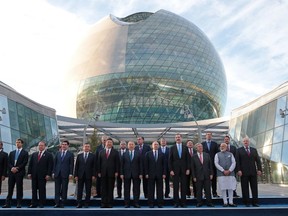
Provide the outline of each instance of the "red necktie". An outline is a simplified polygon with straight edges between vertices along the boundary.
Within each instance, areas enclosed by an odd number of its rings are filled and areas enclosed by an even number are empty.
[[[109,154],[109,150],[107,148],[106,153],[106,157],[108,160]]]
[[[200,153],[200,160],[201,164],[203,164],[203,160],[202,153]]]
[[[38,163],[40,161],[42,152],[41,150],[38,155]]]
[[[193,156],[192,149],[193,148],[189,148],[189,152],[191,157]]]
[[[248,147],[246,147],[246,150],[249,157],[250,155],[250,151]]]

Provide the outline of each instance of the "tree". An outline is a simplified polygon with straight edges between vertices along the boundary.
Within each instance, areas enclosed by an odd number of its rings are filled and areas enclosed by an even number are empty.
[[[101,140],[99,136],[98,137],[98,133],[97,128],[94,128],[93,133],[89,138],[89,142],[91,146],[91,152],[95,152],[97,147],[101,142]]]

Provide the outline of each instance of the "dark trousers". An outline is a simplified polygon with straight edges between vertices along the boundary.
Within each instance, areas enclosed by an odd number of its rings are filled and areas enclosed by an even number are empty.
[[[207,203],[211,203],[212,202],[211,193],[211,183],[210,179],[207,179],[203,180],[197,180],[195,184],[196,186],[196,193],[197,203],[201,203],[202,201],[203,190],[204,188],[205,195],[207,202]]]
[[[178,205],[178,204],[185,205],[186,203],[186,199],[187,181],[187,176],[183,174],[181,175],[174,175],[173,178],[173,195],[174,203]],[[180,186],[181,197],[180,204],[179,201],[179,183],[181,187]]]
[[[67,195],[68,189],[69,178],[63,178],[60,176],[56,177],[55,178],[55,204],[58,205],[60,204],[60,199],[61,197],[62,204],[66,204],[65,203],[67,199]]]
[[[143,188],[144,196],[146,199],[148,195],[148,180],[145,178],[142,179],[143,184]]]
[[[132,178],[124,178],[124,199],[125,205],[130,205],[130,198],[131,182],[132,180],[133,186],[133,194],[134,204],[138,204],[139,203],[140,189],[140,184],[141,180],[138,178],[134,178],[130,177]]]
[[[2,176],[0,176],[0,193],[1,195],[2,183]]]
[[[13,191],[16,183],[16,194],[17,204],[21,204],[23,197],[23,177],[25,176],[17,174],[9,173],[8,184],[8,194],[6,200],[6,204],[11,205],[12,195],[13,197]]]
[[[170,193],[170,173],[167,173],[166,176],[165,181],[164,179],[165,185],[165,197],[168,197]]]
[[[122,180],[118,175],[117,180],[117,193],[118,197],[122,197]]]
[[[96,185],[97,196],[101,197],[101,177],[97,176]]]
[[[77,195],[77,203],[81,205],[82,203],[83,192],[84,186],[85,185],[86,194],[85,199],[85,205],[88,205],[90,203],[91,193],[92,182],[92,178],[86,178],[85,174],[82,178],[78,178],[78,182]]]
[[[36,192],[39,192],[39,205],[44,205],[46,200],[46,179],[44,178],[40,178],[34,177],[36,178],[32,178],[31,185],[32,183],[32,196],[31,205],[37,205],[38,195],[37,195],[38,193]]]
[[[250,186],[252,194],[252,204],[257,204],[258,202],[258,191],[257,178],[256,174],[255,176],[251,176],[251,175],[249,176],[241,176],[241,185],[242,193],[243,203],[245,204],[249,204],[249,184],[250,182]]]
[[[148,204],[151,205],[155,204],[155,199],[154,201],[155,195],[154,197],[155,191],[155,185],[156,187],[156,196],[158,205],[163,205],[163,180],[164,179],[155,177],[153,178],[148,178]]]
[[[101,177],[101,206],[107,207],[108,206],[113,206],[113,194],[115,181],[115,177],[108,177],[104,176],[106,177]]]
[[[213,177],[211,181],[212,187],[212,194],[215,195],[217,194],[217,175],[213,175]],[[217,173],[216,167],[214,165],[213,167],[213,172],[216,173]]]

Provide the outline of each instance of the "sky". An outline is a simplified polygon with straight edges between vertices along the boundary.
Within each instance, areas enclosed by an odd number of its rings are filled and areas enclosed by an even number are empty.
[[[235,1],[227,0],[171,0],[165,1],[159,0],[29,0],[0,0],[0,80],[27,97],[39,103],[55,109],[57,115],[71,116],[65,101],[69,92],[65,91],[67,84],[66,80],[69,76],[67,69],[72,56],[88,28],[107,15],[112,14],[118,17],[125,17],[137,12],[155,12],[161,9],[170,11],[183,17],[198,26],[208,37],[218,52],[225,68],[227,80],[228,97],[224,116],[229,116],[232,110],[241,106],[272,90],[288,80],[288,27],[287,23],[288,1],[284,0],[239,0]]]

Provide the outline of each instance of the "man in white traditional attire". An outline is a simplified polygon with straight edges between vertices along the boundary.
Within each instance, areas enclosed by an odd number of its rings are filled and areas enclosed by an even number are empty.
[[[232,153],[227,151],[227,144],[225,143],[221,143],[220,148],[220,152],[218,152],[215,156],[214,162],[217,169],[217,174],[218,184],[222,194],[223,202],[223,207],[229,207],[227,206],[236,207],[237,205],[233,203],[233,192],[236,188],[236,180],[234,170],[236,166],[236,162],[234,157]],[[229,202],[227,202],[227,196],[226,189],[228,192],[228,196]]]

